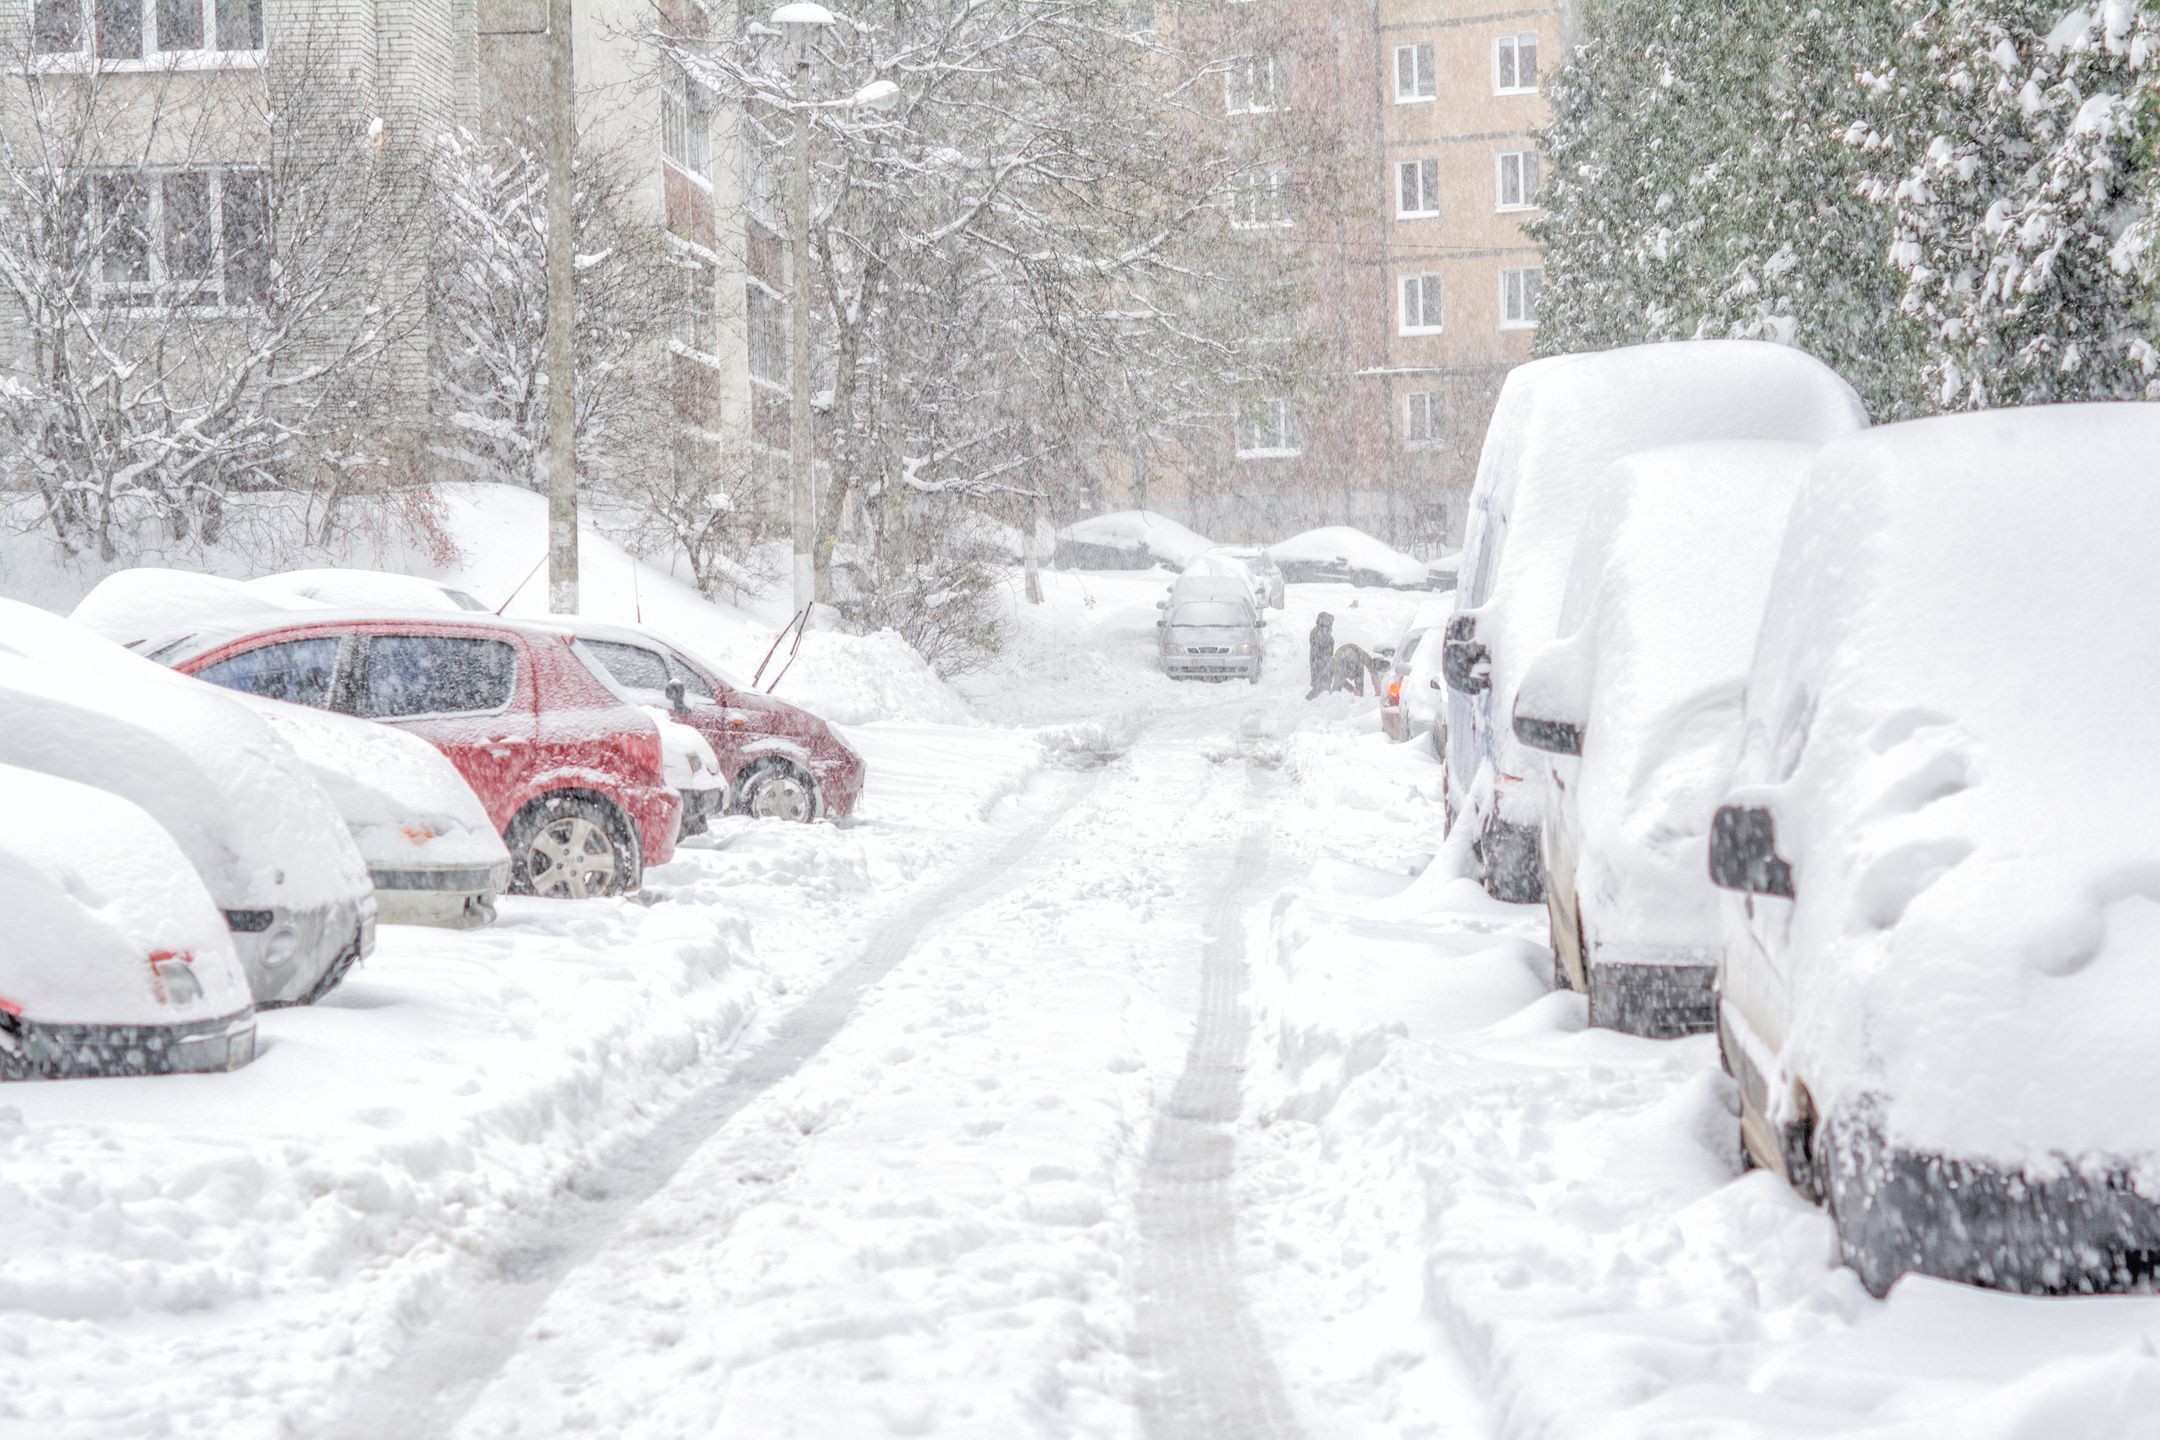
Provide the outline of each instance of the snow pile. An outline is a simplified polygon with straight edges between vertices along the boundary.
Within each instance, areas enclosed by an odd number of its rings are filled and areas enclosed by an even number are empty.
[[[1327,567],[1352,578],[1404,588],[1422,588],[1431,574],[1427,563],[1399,551],[1363,531],[1347,526],[1330,526],[1310,530],[1267,547],[1267,558],[1290,571]]]
[[[248,983],[223,918],[173,840],[138,806],[104,791],[32,771],[0,764],[0,807],[11,816],[37,819],[37,825],[10,831],[0,849],[0,1011],[40,1024],[172,1025],[239,1015],[252,1006]],[[170,984],[153,959],[178,959],[194,981],[184,992]],[[14,1043],[0,1029],[0,1048]]]
[[[2052,1171],[2068,1157],[2123,1157],[2160,1188],[2160,1118],[2144,1100],[2160,1083],[2149,1018],[2160,1002],[2160,835],[2160,765],[2153,764],[2160,620],[2150,541],[2160,530],[2160,407],[2121,405],[2012,410],[1903,424],[1826,449],[1793,512],[1749,686],[1735,801],[1769,806],[1797,888],[1781,964],[1790,993],[1783,1063],[1806,1075],[1822,1114],[1881,1094],[1891,1141]],[[2042,1064],[2069,1046],[2077,1063]]]
[[[1057,532],[1060,564],[1083,568],[1111,568],[1111,556],[1120,557],[1133,569],[1159,564],[1181,571],[1200,555],[1214,548],[1213,543],[1172,519],[1149,511],[1120,511],[1085,518]]]
[[[1816,445],[1862,428],[1867,421],[1855,392],[1819,362],[1795,350],[1760,342],[1702,340],[1536,360],[1509,373],[1487,433],[1473,494],[1460,571],[1469,578],[1460,606],[1477,617],[1476,636],[1491,652],[1491,690],[1476,698],[1451,700],[1450,762],[1457,785],[1466,788],[1479,760],[1493,758],[1502,774],[1528,775],[1530,760],[1512,736],[1511,719],[1523,670],[1556,632],[1568,575],[1582,526],[1607,465],[1631,452],[1696,441],[1755,438]],[[1507,819],[1534,824],[1533,797],[1518,786],[1502,792],[1527,812]]]
[[[1564,784],[1576,835],[1576,886],[1590,939],[1597,944],[1645,945],[1667,955],[1710,955],[1719,939],[1719,907],[1705,865],[1709,827],[1739,750],[1742,692],[1789,509],[1816,451],[1813,447],[1772,442],[1715,442],[1642,452],[1614,464],[1598,483],[1561,610],[1561,635],[1527,669],[1517,700],[1520,714],[1575,724],[1584,734],[1582,757],[1548,756],[1541,763]],[[1548,791],[1548,815],[1562,802]]]

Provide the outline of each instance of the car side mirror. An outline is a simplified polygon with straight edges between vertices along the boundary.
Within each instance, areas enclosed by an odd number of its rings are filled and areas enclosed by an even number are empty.
[[[1790,865],[1776,854],[1775,820],[1769,810],[1759,807],[1721,806],[1713,819],[1709,850],[1710,879],[1719,888],[1790,899],[1796,894]]]
[[[685,681],[676,679],[666,682],[665,691],[671,711],[678,716],[688,715],[689,711]]]
[[[1583,735],[1582,728],[1570,722],[1524,715],[1519,710],[1513,717],[1513,729],[1518,740],[1529,747],[1555,755],[1578,756],[1582,755]]]
[[[1168,630],[1168,620],[1157,620],[1155,627],[1159,630]]]
[[[1157,601],[1155,608],[1159,610],[1167,610],[1169,607],[1169,601],[1166,599]]]
[[[1443,648],[1442,663],[1443,673],[1450,687],[1466,695],[1480,694],[1490,690],[1490,651],[1486,645],[1475,641],[1449,640]]]

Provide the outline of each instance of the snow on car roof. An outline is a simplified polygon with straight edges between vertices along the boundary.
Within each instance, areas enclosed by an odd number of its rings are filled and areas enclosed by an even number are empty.
[[[2160,1115],[2145,1100],[2160,1084],[2150,1016],[2160,1005],[2160,771],[2150,744],[2160,730],[2160,590],[2153,585],[2152,537],[2160,534],[2160,405],[2120,404],[2016,409],[1911,422],[1843,441],[1823,451],[1792,513],[1751,675],[1737,799],[1771,805],[1798,890],[1790,931],[1795,1019],[1787,1049],[1838,1093],[1816,1095],[1819,1107],[1883,1092],[1892,1140],[2053,1169],[2063,1154],[2160,1157]]]
[[[1212,542],[1170,518],[1148,511],[1118,511],[1086,518],[1060,529],[1057,539],[1129,551],[1144,551],[1180,569],[1214,546]]]
[[[24,768],[0,764],[0,810],[38,823],[9,829],[0,844],[0,995],[29,1022],[59,1025],[171,1025],[238,1015],[252,1003],[249,986],[222,915],[172,838],[138,805],[100,789]],[[183,957],[199,993],[183,994],[162,983],[151,956]]]
[[[384,605],[403,610],[478,613],[488,609],[475,598],[439,580],[389,572],[332,567],[289,571],[245,581],[246,590],[286,600],[310,601],[337,608],[361,608]]]
[[[1284,560],[1321,563],[1340,559],[1353,568],[1379,574],[1391,584],[1413,586],[1424,584],[1430,575],[1427,563],[1398,550],[1366,532],[1349,526],[1328,526],[1309,530],[1267,547],[1269,557],[1279,563]]]
[[[171,632],[187,623],[243,622],[315,607],[315,602],[299,596],[282,596],[256,590],[241,582],[209,574],[156,567],[135,567],[117,571],[101,580],[72,611],[69,619],[121,645],[134,645]]]

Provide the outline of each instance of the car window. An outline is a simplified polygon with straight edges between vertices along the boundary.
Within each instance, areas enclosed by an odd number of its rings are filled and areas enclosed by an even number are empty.
[[[329,709],[333,676],[340,642],[337,637],[317,637],[264,645],[223,659],[196,672],[199,679],[236,691],[322,709]]]
[[[1178,627],[1223,628],[1250,628],[1253,622],[1249,611],[1241,606],[1217,603],[1181,604],[1171,615],[1171,625]]]
[[[717,698],[703,676],[683,662],[681,658],[670,653],[667,658],[670,677],[683,683],[688,695],[713,700]]]
[[[364,685],[359,700],[358,714],[374,718],[494,711],[509,703],[515,672],[515,648],[506,642],[478,638],[434,635],[379,635],[370,639]]]
[[[1398,670],[1406,669],[1412,661],[1426,632],[1421,631],[1410,634],[1400,645],[1397,654],[1393,657]]]
[[[668,664],[659,653],[629,644],[586,640],[582,643],[601,663],[615,682],[626,688],[657,693],[664,692],[670,677]]]

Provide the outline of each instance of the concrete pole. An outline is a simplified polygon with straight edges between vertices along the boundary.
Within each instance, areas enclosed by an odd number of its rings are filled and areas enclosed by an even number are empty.
[[[794,76],[795,112],[788,212],[791,275],[789,292],[791,417],[790,422],[790,469],[793,551],[793,599],[798,610],[813,603],[815,596],[814,550],[816,527],[811,403],[809,246],[811,113],[807,107],[812,66],[807,42],[798,56]]]
[[[578,511],[576,489],[575,328],[573,202],[573,161],[575,134],[575,85],[571,0],[548,0],[550,78],[546,156],[547,285],[546,354],[548,381],[547,455],[549,608],[552,613],[575,614],[579,608]]]
[[[1042,502],[1040,496],[1031,496],[1027,507],[1023,548],[1025,598],[1029,604],[1044,604],[1044,594],[1040,576],[1038,546],[1038,536],[1042,518]]]

